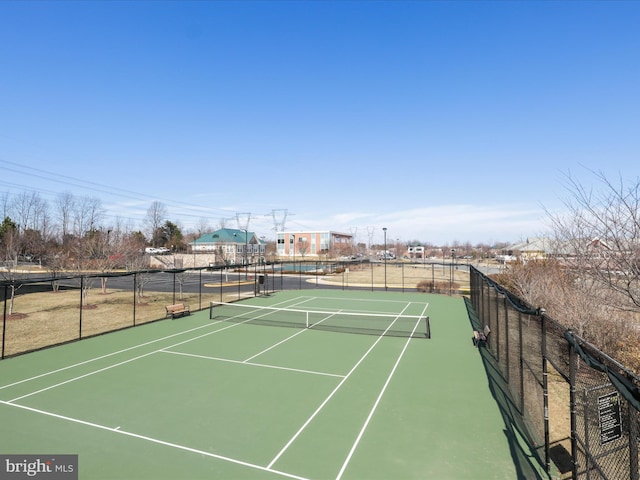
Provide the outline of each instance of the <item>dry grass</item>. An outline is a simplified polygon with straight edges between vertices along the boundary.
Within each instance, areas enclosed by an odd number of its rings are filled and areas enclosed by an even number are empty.
[[[133,291],[108,290],[105,294],[96,289],[91,289],[86,304],[80,309],[80,290],[49,291],[17,295],[14,302],[13,314],[8,317],[4,337],[4,357],[94,335],[165,318],[165,306],[173,303],[173,293],[147,292],[140,303],[134,303]],[[443,285],[447,293],[452,271],[448,265],[415,265],[388,263],[385,270],[384,264],[367,264],[351,267],[345,272],[323,277],[323,281],[349,285],[380,286],[386,283],[389,287],[421,290],[420,284],[434,281],[438,285]],[[469,290],[469,274],[465,270],[453,269],[454,286],[458,285],[462,293]],[[197,294],[186,293],[177,301],[190,304],[192,312],[197,309],[199,299]],[[221,301],[217,294],[208,298],[203,297],[201,305],[207,305],[209,300]],[[237,294],[230,294],[221,300],[237,299]]]
[[[424,291],[420,286],[426,282],[433,282],[437,285],[442,285],[446,287],[444,293],[448,293],[451,271],[447,264],[443,270],[442,265],[430,265],[394,264],[388,263],[386,270],[386,283],[389,287],[410,289],[414,288],[418,291]],[[334,283],[340,283],[344,281],[350,286],[371,286],[372,282],[377,287],[385,284],[385,271],[384,264],[363,264],[349,267],[348,271],[325,277],[324,280]],[[470,285],[470,278],[468,270],[453,269],[453,282],[458,285],[458,289],[463,292],[468,292]]]
[[[14,301],[13,315],[8,316],[4,335],[5,357],[77,339],[81,336],[85,337],[133,326],[135,309],[135,324],[137,325],[165,318],[165,306],[173,303],[173,293],[149,292],[135,305],[132,291],[109,290],[106,294],[93,290],[88,294],[87,304],[80,307],[80,290],[62,290],[57,292],[43,292],[18,295]],[[191,305],[192,312],[197,309],[199,299],[197,293],[190,294],[186,293],[177,301]],[[201,300],[205,306],[213,298]],[[221,300],[217,294],[215,300]]]

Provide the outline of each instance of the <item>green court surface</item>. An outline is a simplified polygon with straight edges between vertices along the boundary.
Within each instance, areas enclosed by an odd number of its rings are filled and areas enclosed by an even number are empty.
[[[397,337],[251,324],[202,311],[177,320],[166,320],[0,361],[0,454],[79,454],[79,479],[486,479],[547,478],[499,394],[484,355],[473,345],[470,319],[464,299],[437,295],[359,291],[309,290],[278,293],[241,302],[250,304],[327,311],[429,315],[431,336]]]

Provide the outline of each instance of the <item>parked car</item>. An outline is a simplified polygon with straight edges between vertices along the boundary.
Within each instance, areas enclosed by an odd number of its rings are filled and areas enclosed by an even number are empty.
[[[145,253],[148,254],[166,254],[170,253],[170,249],[165,247],[149,247],[145,248]]]

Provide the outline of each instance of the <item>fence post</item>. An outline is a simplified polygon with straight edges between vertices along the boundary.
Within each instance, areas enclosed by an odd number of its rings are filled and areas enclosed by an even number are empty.
[[[202,269],[199,269],[199,280],[198,305],[199,303],[198,308],[200,311],[202,308],[202,282],[203,284],[202,277]]]
[[[225,278],[223,278],[224,268],[225,267],[221,267],[219,270],[220,274],[220,284],[219,282],[220,287],[219,292],[220,290],[220,301],[222,304],[223,300],[223,286],[225,282]],[[213,270],[212,272],[212,278],[213,276]]]
[[[369,267],[371,272],[371,291],[374,291],[374,271],[373,264],[370,259],[369,263]]]
[[[510,382],[510,365],[511,361],[510,352],[510,335],[509,314],[507,296],[503,294],[503,299],[502,306],[504,310],[505,332],[505,354],[506,358],[505,365],[505,378],[508,385]],[[510,387],[510,391],[511,389],[514,387]]]
[[[176,272],[174,271],[172,272],[173,288],[173,295],[172,304],[176,305]]]
[[[343,289],[349,290],[349,276],[351,264],[350,263],[346,263],[343,267],[343,281],[344,287]]]
[[[136,324],[136,314],[137,294],[137,271],[133,276],[133,326],[137,325]]]
[[[5,354],[5,341],[6,337],[7,303],[7,297],[8,287],[9,286],[5,285],[4,292],[4,300],[3,315],[2,338],[2,348],[0,358],[4,360]]]
[[[486,283],[484,279],[480,279],[479,282],[480,293],[479,296],[479,301],[481,313],[482,323],[486,325],[485,318],[486,320],[485,291],[485,285]],[[481,327],[482,329],[482,324]]]
[[[577,406],[576,397],[576,375],[578,356],[572,344],[568,343],[569,351],[570,375],[569,373],[570,395],[570,420],[571,442],[572,470],[572,479],[578,479],[578,460],[577,431],[577,414],[576,410]],[[568,329],[568,333],[572,335],[572,330]]]
[[[499,310],[500,312],[499,303],[499,296],[498,292],[494,288],[495,302],[495,336],[492,337],[496,339],[495,343],[495,352],[496,358],[498,361],[498,365],[500,362],[500,342],[501,336],[499,316]]]
[[[84,285],[84,276],[80,276],[80,298],[79,319],[79,327],[78,338],[82,340],[82,325],[83,307]]]
[[[483,319],[483,324],[488,325],[493,330],[494,326],[491,320],[492,319],[491,314],[492,316],[491,309],[491,290],[487,282],[485,280],[486,290],[486,315]],[[493,334],[490,338],[491,342],[494,338]],[[493,354],[496,355],[496,353],[494,350]],[[496,335],[498,333],[496,330]],[[480,326],[483,328],[483,325]]]
[[[545,469],[548,474],[550,471],[550,437],[549,414],[549,402],[548,379],[547,347],[546,340],[547,331],[546,333],[545,309],[539,308],[537,313],[538,313],[541,323],[542,335],[541,342],[542,356],[543,404],[544,412],[543,416],[544,420],[544,438],[545,460]]]
[[[638,412],[632,405],[628,405],[628,413],[629,435],[628,439],[629,441],[629,451],[630,473],[630,480],[639,480],[640,478],[638,459]]]
[[[524,357],[523,334],[523,325],[522,312],[518,311],[518,324],[519,346],[519,358],[520,386],[519,411],[524,415],[525,382],[524,381]]]

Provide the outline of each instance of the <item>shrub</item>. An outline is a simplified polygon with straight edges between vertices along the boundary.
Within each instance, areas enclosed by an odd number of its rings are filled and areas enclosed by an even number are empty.
[[[460,289],[460,285],[455,282],[452,283],[444,281],[438,281],[434,282],[430,280],[423,280],[418,283],[416,287],[418,292],[433,293],[448,293],[451,291],[458,293]]]

